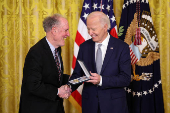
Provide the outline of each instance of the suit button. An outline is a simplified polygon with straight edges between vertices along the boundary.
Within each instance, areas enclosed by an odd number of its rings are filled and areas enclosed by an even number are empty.
[[[98,95],[95,96],[98,98]]]

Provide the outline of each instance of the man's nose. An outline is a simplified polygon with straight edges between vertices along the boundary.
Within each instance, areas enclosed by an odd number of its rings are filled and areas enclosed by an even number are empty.
[[[67,33],[68,38],[70,35],[69,30]]]

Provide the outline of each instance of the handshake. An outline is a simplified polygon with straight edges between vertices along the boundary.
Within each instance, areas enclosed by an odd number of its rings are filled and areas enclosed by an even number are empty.
[[[61,98],[67,99],[71,94],[72,90],[71,89],[68,85],[64,85],[59,88],[58,89],[58,96]]]

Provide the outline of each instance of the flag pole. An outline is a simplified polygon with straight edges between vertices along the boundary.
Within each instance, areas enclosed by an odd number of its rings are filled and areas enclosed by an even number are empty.
[[[101,5],[100,10],[102,13],[102,0],[101,1],[101,4],[100,7]]]

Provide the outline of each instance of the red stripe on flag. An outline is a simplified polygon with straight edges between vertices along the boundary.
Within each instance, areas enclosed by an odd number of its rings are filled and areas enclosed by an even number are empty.
[[[132,52],[131,46],[130,48],[129,46],[130,52]]]
[[[76,90],[73,92],[71,93],[73,94],[71,94],[80,106],[82,106],[82,98],[80,93]]]
[[[75,42],[76,42],[78,46],[81,46],[79,45],[85,41],[85,40],[79,32],[77,31]]]
[[[72,68],[74,69],[76,64],[76,58],[77,57],[73,56]]]
[[[132,53],[131,58],[132,60],[136,58],[137,57],[133,54]]]
[[[139,60],[136,58],[137,59],[133,62],[135,63]]]
[[[135,64],[138,60],[138,59],[135,55],[130,47],[129,46],[130,50],[131,62],[131,64]]]
[[[131,52],[130,50],[130,56],[134,55],[133,54],[132,50]]]

